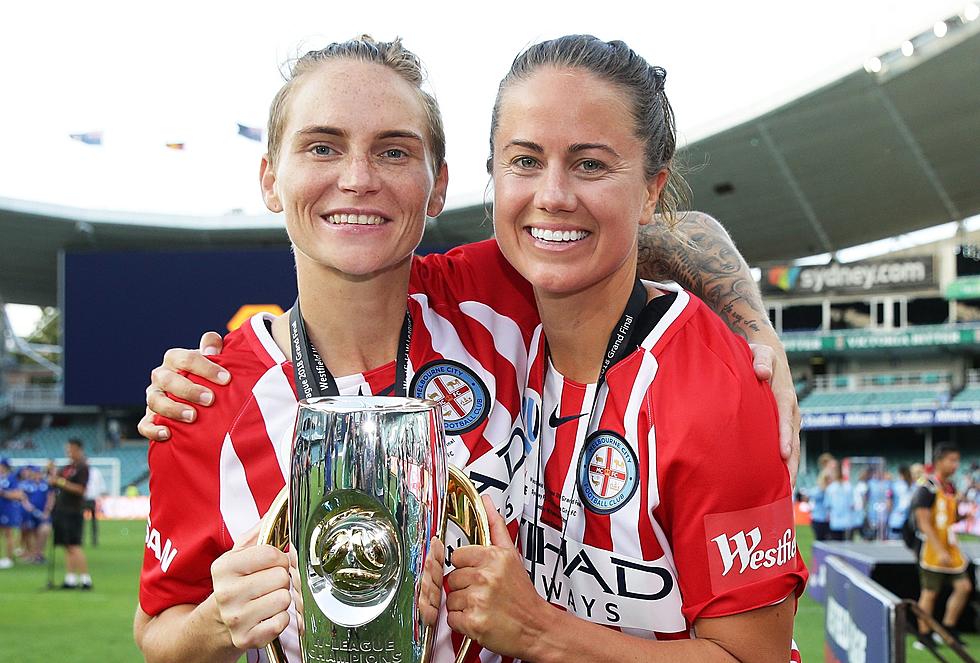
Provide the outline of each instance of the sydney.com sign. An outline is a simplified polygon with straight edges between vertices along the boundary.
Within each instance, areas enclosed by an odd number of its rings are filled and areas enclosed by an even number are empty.
[[[934,285],[932,256],[880,261],[866,261],[844,264],[836,263],[818,266],[784,266],[764,269],[761,284],[763,291],[768,294],[801,295],[854,293],[872,293],[877,291],[928,287]]]

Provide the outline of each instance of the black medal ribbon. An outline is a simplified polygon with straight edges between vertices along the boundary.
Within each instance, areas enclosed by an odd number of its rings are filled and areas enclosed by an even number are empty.
[[[635,351],[637,344],[633,337],[636,330],[645,326],[637,323],[647,305],[647,291],[641,280],[637,278],[622,315],[611,332],[597,380],[593,399],[588,415],[588,429],[594,416],[599,394],[608,370]],[[541,490],[542,500],[547,498],[542,482],[543,463],[539,446],[538,451],[537,484],[534,492]],[[535,576],[537,561],[537,552],[538,542],[531,541],[527,544],[532,546],[531,573],[532,583],[536,583]],[[559,564],[556,563],[550,585],[546,591],[546,600],[551,603]],[[538,518],[539,509],[535,503],[534,537],[541,536]],[[542,373],[540,382],[543,392],[545,381],[545,360],[540,363]],[[561,536],[564,541],[569,518],[564,517]],[[559,494],[559,511],[563,501]],[[544,353],[548,354],[546,341]]]
[[[637,321],[647,304],[647,291],[641,280],[637,278],[621,318],[611,333],[597,381],[596,393],[604,382],[606,371],[634,351],[637,344],[632,341],[633,333],[637,326]]]
[[[291,343],[290,347],[297,393],[300,400],[326,396],[340,396],[336,380],[324,363],[319,353],[308,337],[298,297],[289,315]],[[407,311],[402,325],[396,359],[396,375],[392,393],[397,396],[406,396],[408,387],[408,373],[409,351],[413,327],[411,315]]]

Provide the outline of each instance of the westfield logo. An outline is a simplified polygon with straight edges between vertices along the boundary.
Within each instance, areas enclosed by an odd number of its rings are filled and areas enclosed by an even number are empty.
[[[738,562],[738,574],[744,573],[746,569],[757,570],[761,568],[769,569],[784,565],[795,558],[797,550],[795,535],[792,529],[787,529],[773,547],[760,549],[762,535],[759,526],[747,531],[743,530],[730,537],[724,533],[711,539],[717,546],[723,565],[722,576],[727,576]]]

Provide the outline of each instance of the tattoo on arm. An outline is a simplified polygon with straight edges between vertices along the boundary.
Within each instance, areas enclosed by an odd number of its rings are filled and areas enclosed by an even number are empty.
[[[735,332],[747,338],[771,327],[761,295],[745,261],[722,226],[709,215],[698,212],[687,212],[680,215],[678,225],[670,231],[660,219],[642,229],[640,237],[638,270],[641,278],[653,280],[673,280],[703,299],[726,323]]]

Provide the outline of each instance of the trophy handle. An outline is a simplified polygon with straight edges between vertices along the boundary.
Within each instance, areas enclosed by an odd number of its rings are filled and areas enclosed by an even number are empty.
[[[258,536],[258,543],[274,546],[280,550],[285,551],[289,543],[288,520],[288,485],[285,485],[279,492],[265,515],[262,519]],[[265,648],[268,659],[273,663],[288,663],[284,650],[279,637],[275,637]]]
[[[490,535],[488,515],[481,498],[474,485],[461,470],[450,464],[448,464],[449,475],[446,496],[446,507],[447,517],[458,526],[470,543],[478,545],[490,545]],[[281,490],[262,519],[257,543],[273,546],[284,551],[289,543],[288,518],[288,486],[284,486]],[[281,643],[278,637],[265,646],[267,657],[274,663],[288,663]],[[456,657],[456,663],[463,663],[472,643],[471,637],[464,637],[460,650]]]
[[[488,515],[481,498],[474,485],[461,470],[450,464],[448,464],[449,474],[447,493],[447,517],[458,526],[471,544],[482,545],[490,545],[490,532]],[[463,663],[472,643],[471,637],[464,637],[461,647],[456,657],[456,663]]]

